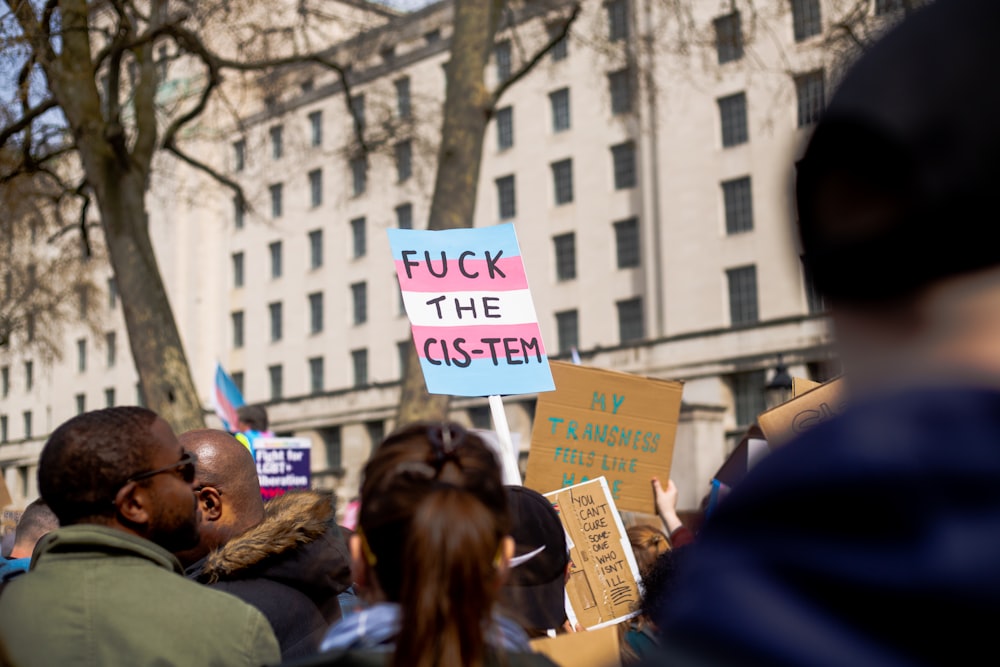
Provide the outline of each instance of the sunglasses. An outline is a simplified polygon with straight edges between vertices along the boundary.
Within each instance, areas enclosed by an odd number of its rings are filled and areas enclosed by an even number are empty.
[[[189,484],[193,482],[195,478],[197,457],[193,452],[185,452],[179,461],[168,466],[140,473],[133,475],[126,480],[128,482],[135,482],[150,478],[159,474],[170,472],[177,471],[185,482]]]

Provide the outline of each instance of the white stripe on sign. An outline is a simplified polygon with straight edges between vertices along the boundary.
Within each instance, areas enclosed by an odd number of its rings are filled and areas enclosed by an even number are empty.
[[[408,317],[414,326],[483,326],[536,323],[537,317],[529,290],[514,290],[508,291],[454,292],[431,293],[425,292],[403,292],[403,299]]]

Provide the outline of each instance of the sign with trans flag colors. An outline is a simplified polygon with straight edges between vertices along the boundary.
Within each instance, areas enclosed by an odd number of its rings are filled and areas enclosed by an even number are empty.
[[[429,393],[463,396],[484,396],[552,391],[554,387],[513,224],[504,224],[490,227],[434,231],[389,229],[388,233],[405,308],[411,323],[416,347]]]

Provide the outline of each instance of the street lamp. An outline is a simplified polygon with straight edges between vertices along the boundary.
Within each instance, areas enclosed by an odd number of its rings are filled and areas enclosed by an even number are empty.
[[[765,387],[765,401],[768,409],[775,407],[791,399],[792,395],[792,379],[784,362],[783,355],[779,353],[777,359],[777,364],[773,375],[770,381]]]

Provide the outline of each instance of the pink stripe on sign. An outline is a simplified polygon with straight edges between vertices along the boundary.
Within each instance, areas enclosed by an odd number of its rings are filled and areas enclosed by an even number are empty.
[[[450,257],[443,264],[440,254],[431,257],[431,264],[428,268],[425,255],[408,256],[408,264],[411,277],[407,275],[406,266],[402,260],[397,260],[395,264],[402,291],[425,292],[487,291],[522,290],[528,287],[521,256],[504,257],[488,263],[486,259],[476,259],[471,256],[465,258],[460,262],[455,258]]]
[[[440,360],[447,356],[453,359],[495,359],[506,364],[508,356],[519,361],[536,362],[546,354],[537,322],[524,324],[442,327],[412,326],[415,345],[420,357]]]

